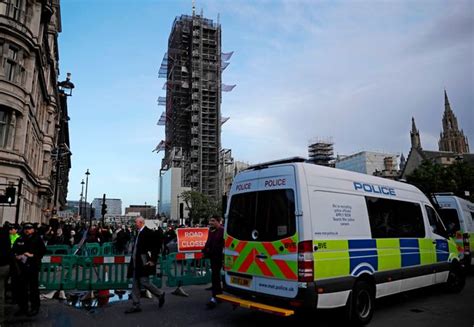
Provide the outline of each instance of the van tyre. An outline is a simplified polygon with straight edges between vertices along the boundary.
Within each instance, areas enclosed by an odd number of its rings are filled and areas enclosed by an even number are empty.
[[[447,291],[451,293],[459,293],[464,288],[465,284],[465,278],[466,280],[465,272],[459,264],[455,263],[454,262],[451,266],[446,284],[445,283],[446,289]]]
[[[368,324],[372,318],[375,306],[375,302],[374,287],[366,281],[361,280],[356,282],[353,289],[347,305],[347,316],[351,324],[355,326],[362,326]]]

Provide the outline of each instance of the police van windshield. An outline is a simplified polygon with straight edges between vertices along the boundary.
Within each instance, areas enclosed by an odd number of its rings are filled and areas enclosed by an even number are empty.
[[[233,195],[231,199],[228,218],[227,233],[231,236],[240,240],[255,241],[274,241],[289,237],[294,235],[296,231],[295,208],[294,192],[290,189],[274,190],[243,193]]]

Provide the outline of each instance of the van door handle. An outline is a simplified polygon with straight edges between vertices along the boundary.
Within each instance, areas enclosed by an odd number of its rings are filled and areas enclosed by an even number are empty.
[[[261,259],[265,259],[269,258],[265,255],[263,254],[260,254],[256,255],[256,258]]]

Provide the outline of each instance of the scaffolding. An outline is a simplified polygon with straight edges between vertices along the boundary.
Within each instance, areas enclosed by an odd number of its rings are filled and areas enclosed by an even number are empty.
[[[308,151],[309,157],[309,161],[315,164],[325,166],[334,167],[334,144],[331,138],[324,139],[320,138],[317,138],[309,141]]]
[[[219,156],[221,149],[221,126],[225,118],[221,117],[221,93],[231,91],[236,86],[222,84],[221,77],[222,72],[228,65],[233,52],[221,54],[221,25],[199,15],[192,16],[184,15],[177,17],[173,23],[168,42],[168,51],[163,58],[158,75],[167,79],[163,87],[166,91],[166,97],[158,97],[158,104],[166,107],[157,124],[165,126],[165,156],[162,162],[162,169],[177,167],[182,168],[182,186],[191,188],[218,200],[222,192],[219,180],[220,171]]]

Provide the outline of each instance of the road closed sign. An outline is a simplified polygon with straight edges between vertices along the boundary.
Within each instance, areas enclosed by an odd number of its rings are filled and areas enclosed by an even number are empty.
[[[207,240],[208,234],[208,228],[178,228],[177,232],[178,252],[201,251],[204,247]]]

